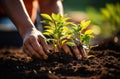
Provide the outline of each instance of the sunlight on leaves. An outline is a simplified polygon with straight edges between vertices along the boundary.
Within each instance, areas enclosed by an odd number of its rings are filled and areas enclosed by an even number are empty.
[[[51,41],[53,43],[54,49],[55,51],[57,46],[60,49],[62,49],[62,46],[65,44],[69,46],[78,46],[75,44],[81,44],[85,46],[85,45],[89,46],[90,45],[86,45],[90,42],[90,39],[93,38],[92,32],[93,34],[93,32],[94,31],[85,29],[90,25],[91,21],[90,20],[86,21],[84,19],[81,23],[80,21],[80,24],[76,24],[67,20],[71,19],[65,16],[61,16],[60,14],[54,14],[53,12],[51,16],[50,16],[47,14],[42,14],[43,18],[48,19],[46,20],[41,21],[42,23],[47,24],[45,27],[46,29],[43,34],[49,36],[47,37],[51,37],[53,38],[49,38],[53,40],[49,40],[49,42]],[[83,32],[81,31],[86,30]],[[87,48],[89,48],[88,46]],[[79,43],[76,43],[77,42]]]

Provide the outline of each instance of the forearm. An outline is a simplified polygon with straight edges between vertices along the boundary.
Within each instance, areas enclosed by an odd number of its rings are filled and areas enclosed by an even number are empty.
[[[23,38],[26,33],[34,28],[34,26],[30,18],[27,13],[26,9],[25,8],[22,0],[0,0],[0,4],[1,4],[4,10],[12,20],[16,26],[22,38]]]
[[[46,13],[50,15],[53,13],[61,13],[59,14],[63,15],[63,8],[62,1],[60,0],[43,0],[42,2],[42,0],[39,2],[40,6],[39,4],[40,8],[40,12],[42,13]]]
[[[62,2],[61,0],[58,0],[56,4],[57,7],[55,8],[59,11],[56,13],[60,13],[62,16],[64,14]]]
[[[35,22],[37,15],[37,11],[39,6],[38,5],[38,0],[34,0],[32,3],[32,12],[31,19],[33,23]]]

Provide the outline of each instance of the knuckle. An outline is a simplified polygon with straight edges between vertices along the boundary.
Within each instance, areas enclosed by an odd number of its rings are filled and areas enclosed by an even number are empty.
[[[45,40],[45,37],[44,37],[40,35],[38,36],[40,40]]]
[[[36,45],[33,49],[37,52],[39,52],[40,48],[39,49]]]
[[[24,40],[23,42],[23,46],[28,44],[29,40]]]
[[[35,40],[35,36],[31,35],[29,38],[29,40],[33,40],[31,41]]]
[[[34,48],[35,51],[39,51],[39,48],[37,47]]]

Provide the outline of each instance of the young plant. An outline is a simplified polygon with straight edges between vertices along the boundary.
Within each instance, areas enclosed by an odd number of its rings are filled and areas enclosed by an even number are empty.
[[[72,33],[73,31],[72,35],[73,33],[72,37],[74,37],[71,39],[75,40],[73,41],[79,43],[77,44],[82,44],[85,48],[85,46],[89,47],[89,45],[90,39],[94,37],[93,34],[92,36],[93,31],[88,29],[87,31],[87,28],[90,24],[91,21],[84,21],[84,20],[79,23],[81,24],[75,25],[77,24],[72,25],[72,31],[73,29]]]
[[[63,16],[59,15],[61,14],[54,14],[53,12],[51,16],[50,16],[47,14],[41,14],[41,16],[45,19],[47,20],[44,20],[41,22],[48,25],[44,27],[46,28],[46,29],[44,33],[42,34],[49,36],[50,38],[51,39],[47,39],[51,42],[52,42],[54,48],[54,52],[58,51],[56,50],[59,49],[57,50],[62,51],[62,45],[67,42],[67,39],[65,39],[71,37],[69,36],[69,32],[68,30],[67,32],[68,28],[67,26],[71,23],[66,21],[70,19]]]
[[[84,20],[79,23],[81,24],[74,24],[70,27],[72,27],[72,36],[71,40],[73,40],[76,45],[79,49],[79,50],[83,55],[83,57],[88,58],[91,56],[89,55],[88,57],[87,55],[90,49],[91,49],[91,45],[90,47],[89,43],[91,39],[91,38],[95,37],[92,35],[93,31],[89,29],[88,30],[88,26],[89,26],[91,21],[84,21]]]
[[[48,40],[52,42],[54,48],[54,52],[56,52],[56,48],[60,50],[58,51],[61,51],[63,45],[65,44],[71,46],[77,46],[81,48],[79,49],[83,51],[81,52],[86,52],[86,51],[82,49],[85,48],[86,45],[86,48],[89,48],[89,44],[87,43],[89,43],[91,38],[93,38],[92,31],[93,30],[87,30],[88,25],[89,27],[90,21],[83,21],[79,24],[76,24],[72,22],[67,21],[70,19],[64,16],[59,15],[61,14],[54,14],[53,12],[51,16],[50,16],[47,14],[41,14],[42,17],[46,19],[47,20],[44,20],[41,22],[48,25],[44,27],[46,28],[46,29],[44,33],[42,33],[50,37],[51,39]],[[67,40],[69,39],[70,41]]]

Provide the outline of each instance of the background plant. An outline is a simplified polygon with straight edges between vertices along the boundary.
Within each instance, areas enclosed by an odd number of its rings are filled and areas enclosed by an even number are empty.
[[[100,11],[99,11],[92,7],[87,10],[87,13],[90,18],[91,19],[94,26],[96,26],[97,29],[98,27],[98,31],[100,27],[101,33],[100,33],[102,36],[109,37],[116,34],[120,29],[120,12],[119,7],[120,9],[120,4],[118,3],[115,4],[106,4],[106,6],[102,8],[100,8]]]

